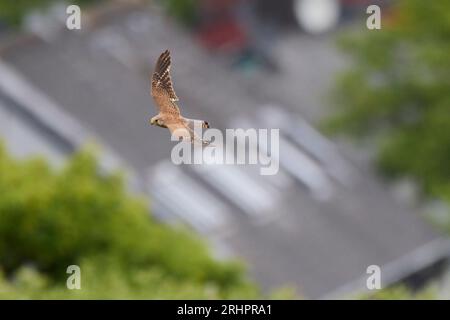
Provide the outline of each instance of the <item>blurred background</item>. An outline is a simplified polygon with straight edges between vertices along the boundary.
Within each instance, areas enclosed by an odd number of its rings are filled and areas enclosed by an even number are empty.
[[[450,5],[449,1],[393,0],[151,0],[92,1],[0,1],[0,297],[4,299],[76,298],[211,299],[216,298],[399,299],[418,298],[445,299],[450,297],[450,273],[448,268],[450,217]],[[168,132],[148,125],[149,118],[157,113],[150,95],[149,78],[158,55],[167,48],[172,52],[172,77],[184,116],[207,120],[213,128],[280,128],[280,171],[275,176],[260,176],[258,165],[175,165],[169,160],[172,146]],[[81,30],[66,29],[66,7],[72,3],[81,6]],[[81,290],[68,290],[66,284],[68,265],[81,266]],[[368,5],[381,7],[381,30],[369,30],[366,25]],[[368,266],[380,266],[382,290],[367,290]]]

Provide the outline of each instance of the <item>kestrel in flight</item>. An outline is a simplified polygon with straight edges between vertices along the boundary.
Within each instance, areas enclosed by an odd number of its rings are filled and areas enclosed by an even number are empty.
[[[181,140],[190,141],[193,143],[199,142],[204,145],[210,144],[209,142],[203,140],[194,133],[194,125],[200,126],[204,129],[210,128],[208,122],[201,120],[196,120],[183,117],[176,102],[179,100],[174,90],[170,75],[171,60],[169,50],[166,50],[161,54],[156,63],[155,69],[151,79],[151,94],[159,111],[157,115],[151,118],[150,123],[152,125],[156,125],[163,128],[168,128],[172,135],[176,136]]]

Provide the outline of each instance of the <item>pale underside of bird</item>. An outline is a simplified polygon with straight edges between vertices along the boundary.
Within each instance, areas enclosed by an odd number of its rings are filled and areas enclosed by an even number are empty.
[[[163,128],[168,128],[172,136],[184,141],[189,141],[195,144],[209,145],[209,141],[202,140],[193,128],[201,128],[206,129],[210,127],[207,121],[186,118],[181,115],[180,110],[176,102],[179,100],[174,90],[170,75],[171,61],[170,52],[167,50],[161,54],[156,63],[155,69],[152,75],[151,82],[151,94],[159,112],[157,115],[151,118],[150,123]]]

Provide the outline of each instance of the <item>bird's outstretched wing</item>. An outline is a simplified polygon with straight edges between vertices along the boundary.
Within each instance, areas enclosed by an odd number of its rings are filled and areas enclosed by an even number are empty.
[[[180,113],[179,109],[175,102],[179,100],[174,90],[170,75],[171,60],[170,56],[170,52],[166,49],[160,56],[157,61],[154,72],[152,76],[151,83],[151,93],[154,100],[158,107],[160,112],[163,112],[179,115]]]

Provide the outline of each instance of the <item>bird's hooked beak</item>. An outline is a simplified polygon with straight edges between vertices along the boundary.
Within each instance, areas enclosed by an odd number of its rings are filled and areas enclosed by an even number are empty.
[[[154,125],[155,123],[154,119],[152,117],[149,122],[150,122],[151,125]]]

